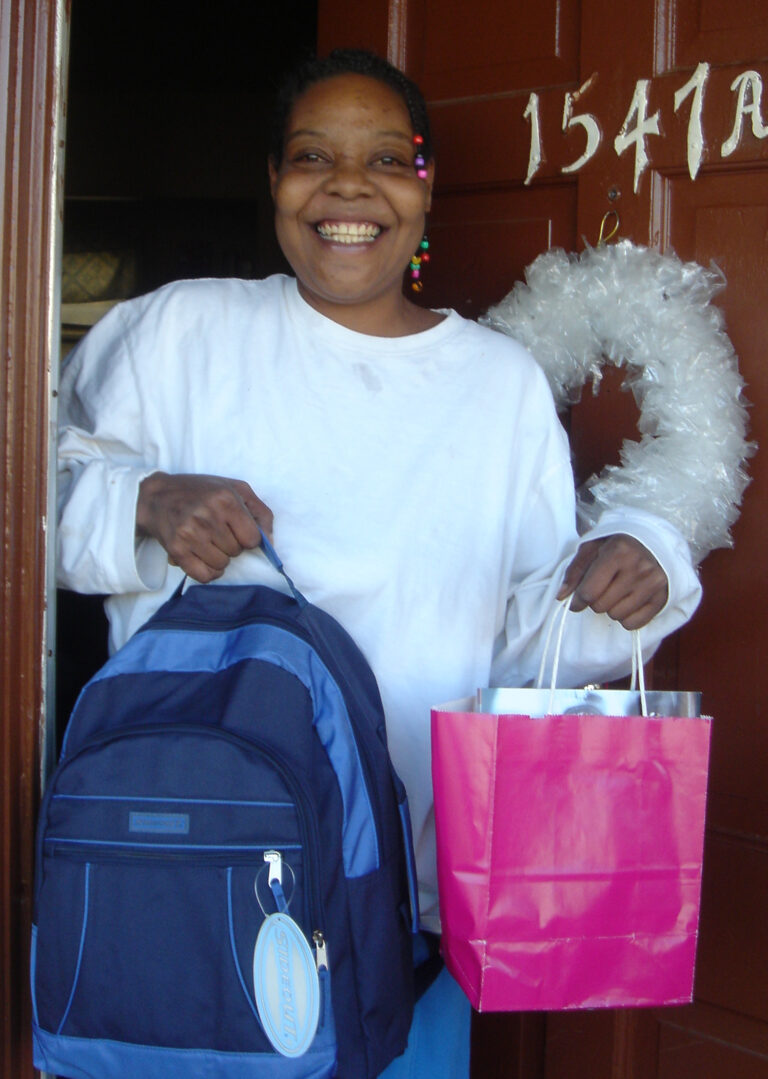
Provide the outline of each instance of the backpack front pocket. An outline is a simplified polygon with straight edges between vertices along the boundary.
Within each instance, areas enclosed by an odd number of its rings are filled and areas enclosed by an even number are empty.
[[[179,1047],[261,1052],[269,1047],[257,1019],[249,973],[256,940],[265,916],[258,894],[264,867],[262,848],[227,865],[227,851],[196,852],[191,857],[176,850],[163,855],[103,846],[87,851],[75,845],[50,850],[40,902],[40,930],[37,937],[36,994],[39,1025],[58,1034]],[[299,884],[303,873],[298,849],[285,854]]]
[[[249,802],[226,797],[228,781],[242,764],[242,754],[255,752],[226,738],[205,739],[186,733],[197,745],[173,743],[172,751],[159,750],[147,767],[152,772],[164,771],[167,796],[125,790],[126,775],[136,787],[136,757],[142,738],[122,738],[105,776],[103,771],[104,747],[93,760],[74,758],[71,768],[62,772],[45,805],[47,824],[39,853],[34,989],[37,1025],[58,1036],[227,1052],[267,1052],[272,1050],[258,1020],[252,977],[253,952],[263,920],[277,909],[269,881],[269,859],[277,851],[284,867],[284,903],[310,944],[320,916],[309,901],[316,887],[310,880],[304,839],[308,827],[285,780],[266,761],[256,798]],[[195,760],[220,782],[203,796],[190,794],[182,762]],[[159,790],[155,773],[149,789]]]

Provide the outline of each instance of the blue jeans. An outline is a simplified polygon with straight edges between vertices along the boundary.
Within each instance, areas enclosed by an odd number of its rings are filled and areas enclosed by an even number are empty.
[[[471,1008],[467,998],[447,969],[443,968],[439,975],[417,1003],[405,1053],[395,1059],[381,1075],[380,1079],[469,1079],[470,1033]]]

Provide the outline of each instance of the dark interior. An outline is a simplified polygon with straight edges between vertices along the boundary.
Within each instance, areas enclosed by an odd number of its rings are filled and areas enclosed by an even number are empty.
[[[64,355],[73,346],[103,305],[144,293],[176,278],[211,276],[258,278],[287,268],[274,238],[266,169],[267,132],[273,91],[283,71],[313,52],[316,38],[317,0],[220,0],[215,5],[194,0],[137,0],[124,6],[98,0],[73,0],[67,109],[62,299]],[[57,711],[61,733],[79,689],[106,658],[106,627],[101,598],[58,591]]]

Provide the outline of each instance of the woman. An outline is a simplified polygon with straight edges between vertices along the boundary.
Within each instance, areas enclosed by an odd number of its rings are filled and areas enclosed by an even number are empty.
[[[448,312],[419,308],[403,295],[403,273],[422,240],[435,177],[426,111],[419,91],[394,68],[369,54],[346,51],[306,66],[283,88],[269,168],[278,239],[296,277],[274,277],[262,282],[212,281],[178,283],[118,308],[97,326],[73,356],[62,379],[60,580],[78,591],[108,592],[112,647],[118,647],[167,598],[185,572],[195,579],[276,583],[258,554],[259,526],[269,533],[297,585],[311,601],[333,613],[362,647],[381,684],[392,757],[408,789],[415,835],[424,928],[439,931],[429,764],[429,706],[491,684],[526,684],[537,673],[544,625],[556,596],[576,593],[560,664],[564,683],[616,677],[629,666],[629,628],[643,626],[645,654],[694,611],[700,592],[684,542],[671,527],[643,513],[612,511],[581,541],[576,533],[570,454],[544,379],[533,360],[511,340]],[[468,1075],[469,1006],[445,971],[419,1002],[408,1051],[384,1073],[390,1077]],[[426,165],[414,165],[418,147]]]

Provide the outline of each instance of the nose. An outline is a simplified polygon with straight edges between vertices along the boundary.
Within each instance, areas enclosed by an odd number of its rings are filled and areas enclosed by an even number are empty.
[[[328,194],[334,194],[347,199],[355,198],[361,195],[369,195],[373,193],[374,187],[367,170],[364,165],[350,158],[341,157],[334,162],[334,167],[326,180],[325,188]]]

